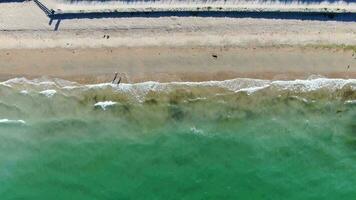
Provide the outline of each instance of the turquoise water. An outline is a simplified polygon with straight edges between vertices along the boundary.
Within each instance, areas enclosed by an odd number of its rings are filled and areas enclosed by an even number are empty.
[[[124,84],[118,86],[107,84],[85,86],[60,80],[37,80],[16,79],[0,84],[0,172],[0,199],[185,199],[354,199],[356,195],[356,81],[323,79],[286,82],[240,79],[221,82],[159,84],[154,82],[130,85]]]

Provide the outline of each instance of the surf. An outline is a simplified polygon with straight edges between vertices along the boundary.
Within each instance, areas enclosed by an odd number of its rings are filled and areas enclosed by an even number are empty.
[[[111,195],[121,199],[128,197],[136,199],[166,199],[173,194],[177,198],[199,199],[203,197],[215,199],[246,199],[267,196],[276,199],[282,199],[287,195],[289,199],[313,198],[319,199],[356,196],[351,186],[356,184],[354,151],[356,146],[355,128],[356,106],[356,79],[332,79],[314,76],[304,80],[266,80],[237,78],[223,81],[189,82],[161,82],[83,84],[55,78],[41,78],[37,79],[15,78],[0,83],[0,175],[0,196],[5,199],[23,198],[30,199],[65,199],[69,196],[76,199],[104,199]],[[270,193],[275,187],[280,192]]]
[[[180,119],[183,115],[183,110],[188,107],[199,112],[202,106],[213,105],[217,107],[211,110],[223,110],[231,106],[244,108],[256,113],[258,106],[265,106],[275,102],[282,106],[294,101],[301,107],[305,104],[317,106],[323,105],[331,102],[336,105],[353,106],[356,98],[356,79],[329,79],[315,76],[305,80],[266,80],[239,78],[222,81],[188,82],[174,82],[162,83],[158,82],[126,83],[114,84],[110,83],[90,84],[82,84],[60,79],[37,79],[15,78],[0,83],[0,118],[16,120],[39,119],[62,117],[91,117],[102,116],[125,117],[129,116],[134,117],[133,113],[143,110],[147,114],[146,109],[161,109],[158,115]],[[139,114],[140,118],[145,116]]]

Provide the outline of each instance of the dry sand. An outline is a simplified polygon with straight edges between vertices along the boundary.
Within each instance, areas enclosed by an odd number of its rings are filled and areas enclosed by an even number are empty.
[[[238,77],[273,79],[283,79],[306,78],[311,75],[320,75],[329,77],[356,78],[356,22],[260,19],[240,18],[182,17],[136,18],[73,19],[60,21],[58,31],[53,31],[55,25],[58,21],[50,21],[32,1],[23,3],[0,3],[0,80],[16,77],[25,76],[30,78],[44,76],[58,77],[79,82],[101,82],[110,80],[115,71],[120,72],[126,82],[135,82],[151,80],[166,81],[187,81],[220,80]]]

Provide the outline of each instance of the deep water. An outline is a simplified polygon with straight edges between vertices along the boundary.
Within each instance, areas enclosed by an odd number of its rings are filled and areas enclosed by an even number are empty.
[[[161,84],[153,82],[138,84],[123,84],[118,86],[109,84],[89,85],[85,86],[60,80],[43,81],[38,80],[14,79],[0,84],[0,183],[0,199],[77,199],[240,199],[354,199],[356,195],[356,81],[324,79],[285,82],[242,79],[219,82]]]

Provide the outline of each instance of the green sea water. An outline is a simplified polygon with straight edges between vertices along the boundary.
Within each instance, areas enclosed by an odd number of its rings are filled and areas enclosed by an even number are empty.
[[[0,199],[74,199],[78,200],[111,199],[297,199],[356,199],[356,80],[342,80],[322,79],[286,82],[241,79],[219,82],[162,84],[153,82],[138,84],[122,84],[118,86],[107,84],[85,86],[60,80],[38,80],[14,79],[0,84]]]

